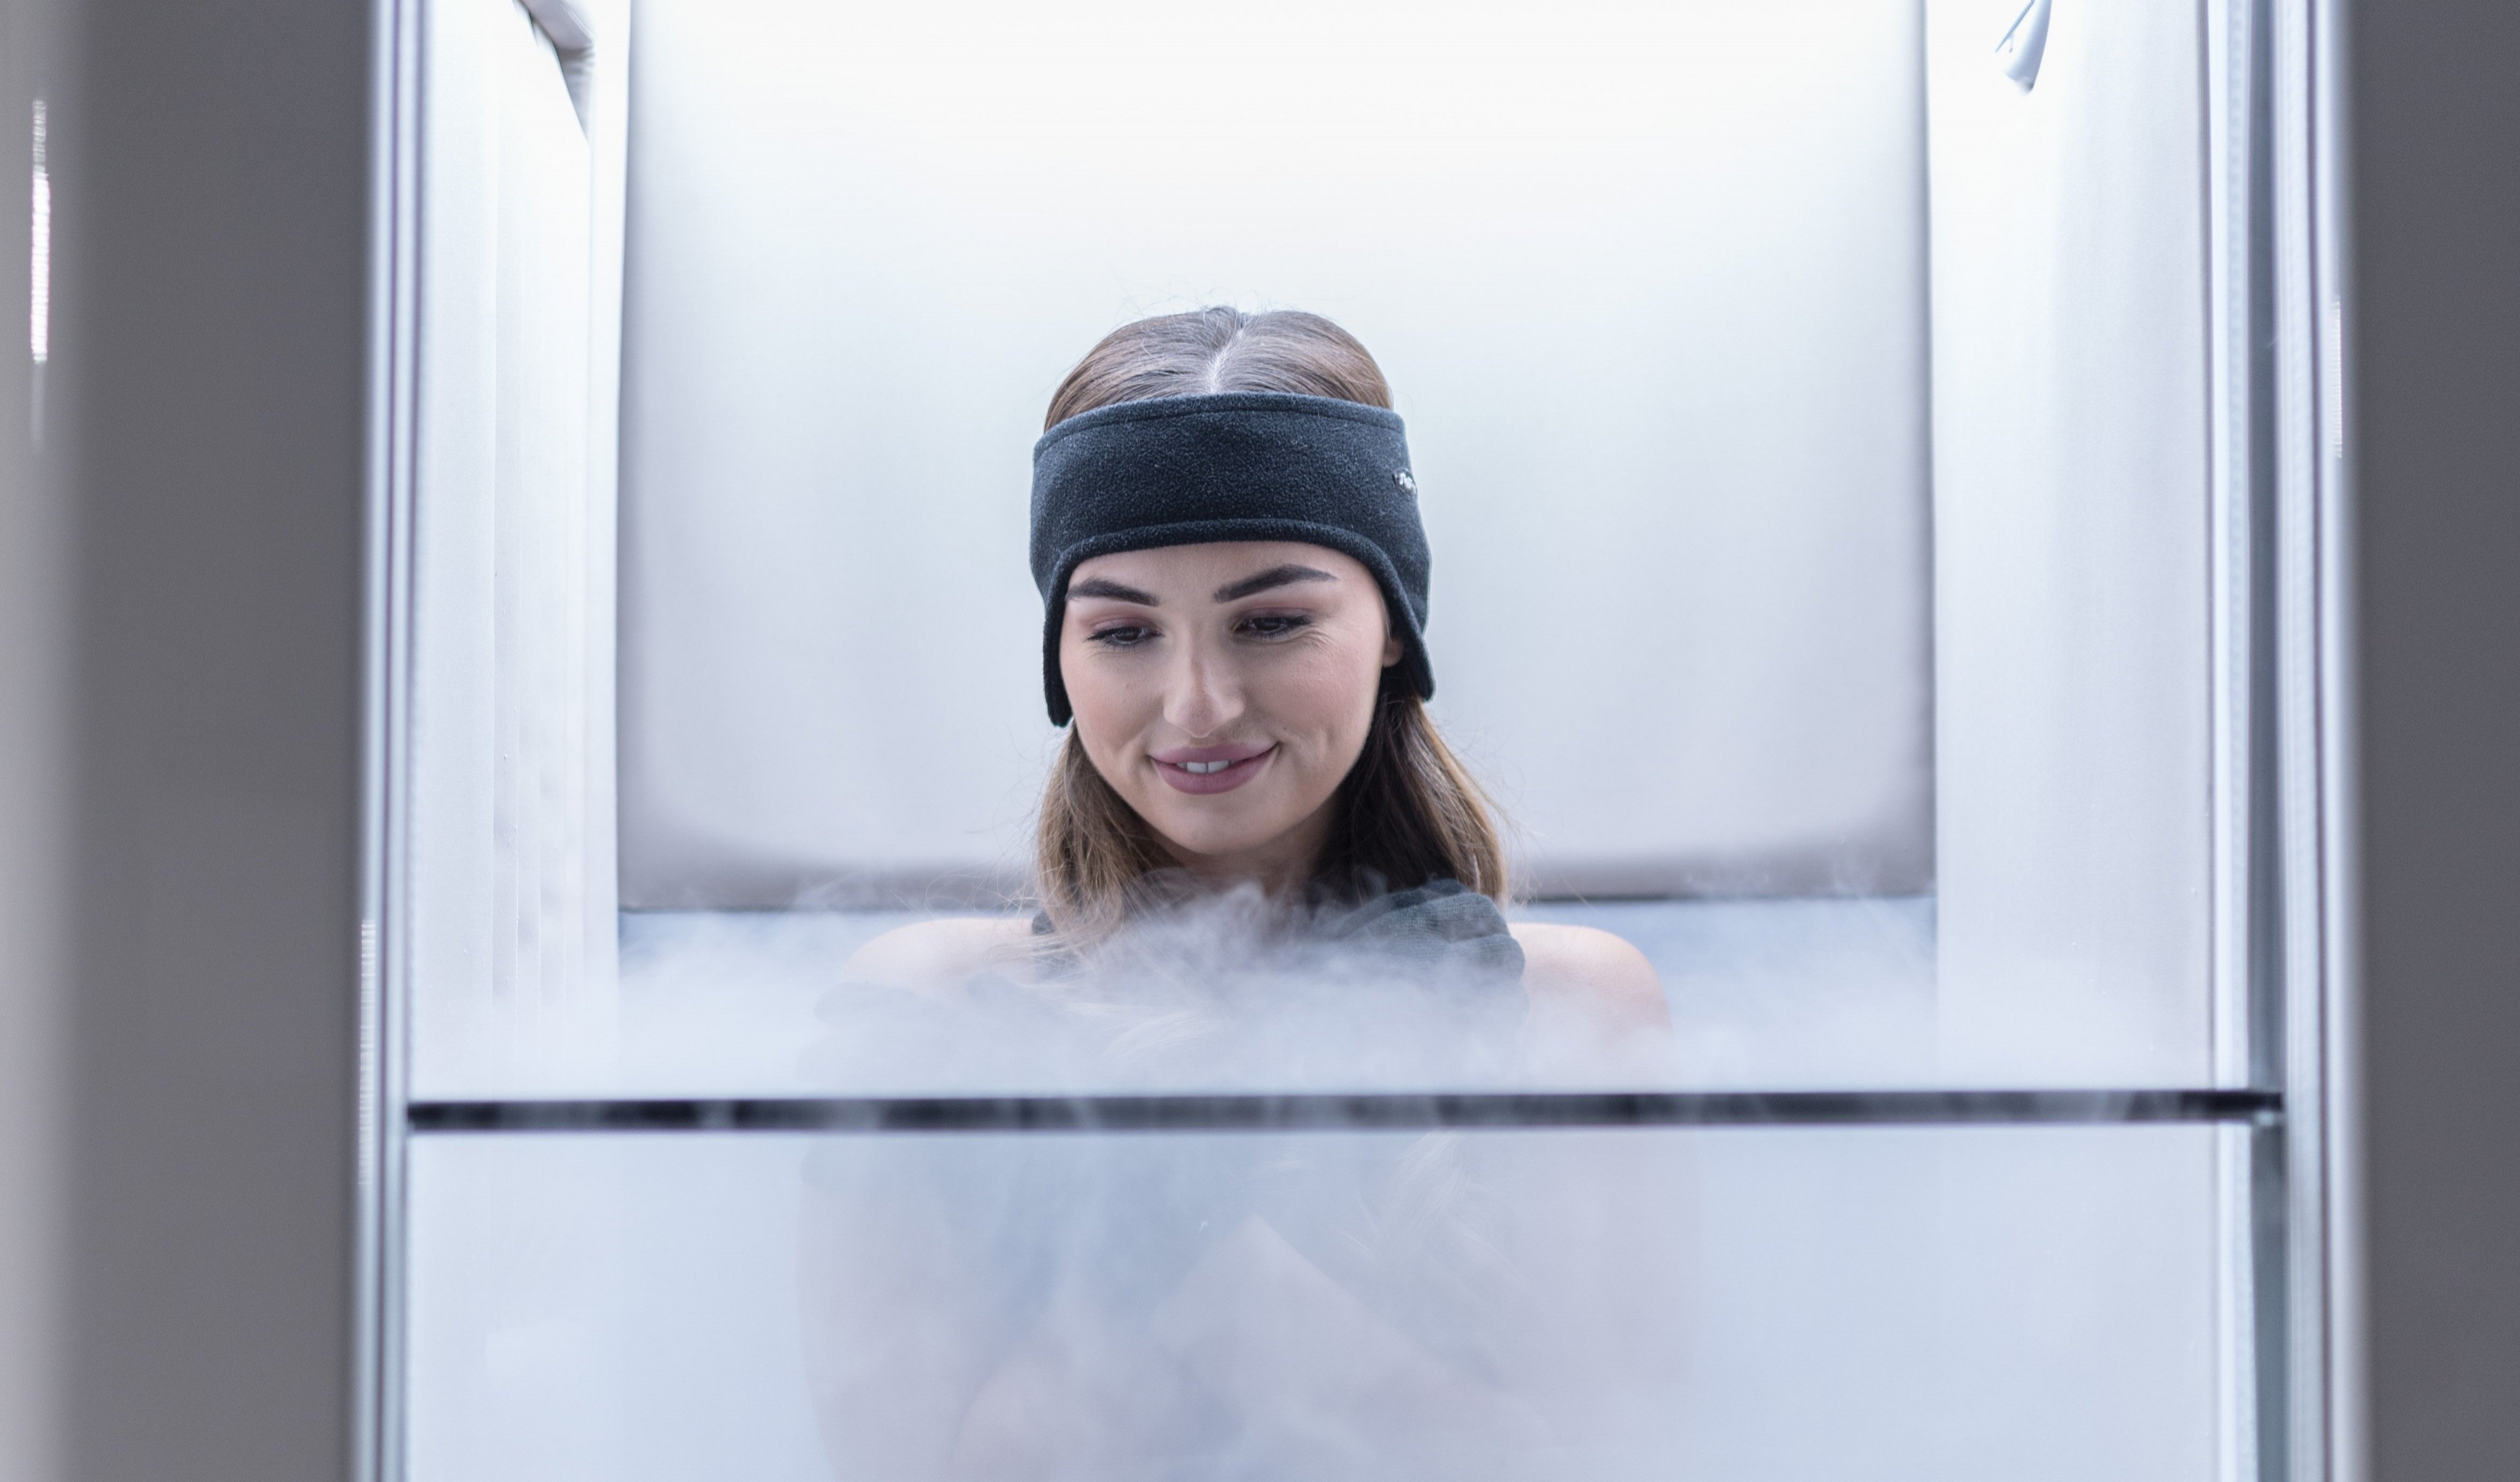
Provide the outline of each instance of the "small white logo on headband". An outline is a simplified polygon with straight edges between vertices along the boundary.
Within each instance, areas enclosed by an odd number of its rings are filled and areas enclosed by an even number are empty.
[[[1418,486],[1413,474],[1409,470],[1404,469],[1395,472],[1392,477],[1401,489],[1413,498],[1418,495]]]

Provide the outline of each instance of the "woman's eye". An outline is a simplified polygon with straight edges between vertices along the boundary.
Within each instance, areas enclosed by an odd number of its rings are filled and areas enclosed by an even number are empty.
[[[1138,646],[1150,636],[1148,630],[1136,625],[1123,625],[1095,630],[1089,636],[1089,641],[1116,649],[1124,649]]]
[[[1265,639],[1284,637],[1311,625],[1311,617],[1301,614],[1257,614],[1243,620],[1239,628],[1248,636]]]

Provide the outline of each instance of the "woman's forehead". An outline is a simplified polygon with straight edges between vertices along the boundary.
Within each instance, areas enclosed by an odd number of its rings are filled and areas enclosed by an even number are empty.
[[[1372,576],[1356,559],[1327,547],[1297,542],[1220,542],[1167,547],[1100,556],[1081,562],[1070,575],[1070,592],[1091,581],[1106,581],[1145,591],[1161,598],[1192,595],[1212,596],[1245,578],[1287,565],[1309,567],[1336,579],[1338,583],[1372,585]]]

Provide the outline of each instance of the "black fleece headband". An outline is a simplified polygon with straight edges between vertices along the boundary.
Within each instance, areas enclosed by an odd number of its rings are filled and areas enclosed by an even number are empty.
[[[1421,698],[1433,696],[1433,679],[1422,643],[1430,562],[1400,416],[1391,412],[1332,398],[1278,392],[1234,392],[1125,402],[1083,413],[1051,428],[1035,445],[1029,564],[1045,602],[1044,679],[1052,723],[1063,726],[1072,716],[1059,666],[1059,641],[1069,577],[1080,562],[1112,553],[1211,542],[1281,541],[1315,544],[1348,554],[1373,574],[1404,651],[1398,669]]]

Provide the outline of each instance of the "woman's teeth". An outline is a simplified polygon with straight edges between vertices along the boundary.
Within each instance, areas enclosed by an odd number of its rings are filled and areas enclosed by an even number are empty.
[[[1228,761],[1220,760],[1209,762],[1186,762],[1180,764],[1184,770],[1193,774],[1205,775],[1223,771],[1233,763]]]

